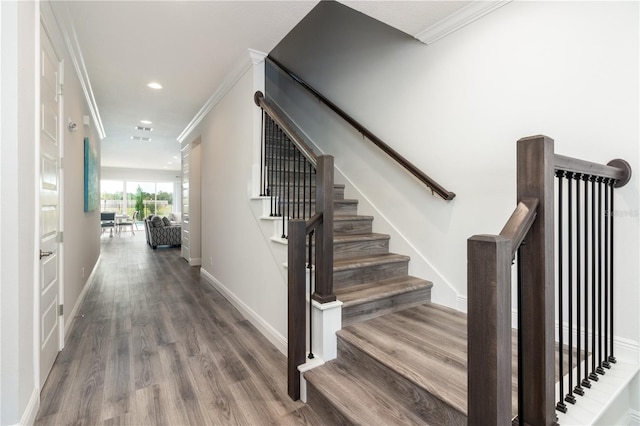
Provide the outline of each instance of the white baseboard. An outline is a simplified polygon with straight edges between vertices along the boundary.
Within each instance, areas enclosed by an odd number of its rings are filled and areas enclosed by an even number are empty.
[[[96,272],[101,260],[101,255],[99,255],[97,260],[77,300],[68,318],[69,317],[68,326],[66,322],[64,332],[65,342],[72,327],[73,327],[77,313],[84,300],[89,288],[93,285],[95,278]]]
[[[202,262],[202,259],[200,258],[189,258],[189,260],[188,262],[190,266],[201,266]]]
[[[33,425],[35,422],[37,413],[39,408],[40,400],[40,390],[36,387],[34,387],[31,396],[23,414],[20,421],[19,425]]]
[[[287,339],[276,330],[252,309],[241,300],[218,280],[202,267],[200,271],[202,277],[217,290],[246,318],[283,354],[287,356]]]

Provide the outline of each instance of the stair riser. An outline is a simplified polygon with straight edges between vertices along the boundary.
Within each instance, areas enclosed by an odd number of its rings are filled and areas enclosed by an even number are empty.
[[[323,392],[319,391],[311,382],[307,382],[307,403],[319,417],[325,421],[327,425],[353,425],[353,423],[338,410],[336,410],[332,403],[324,396]]]
[[[344,327],[386,314],[406,309],[415,306],[430,302],[431,298],[431,287],[417,289],[413,291],[391,296],[380,300],[350,306],[342,308],[342,327]]]
[[[372,219],[364,220],[349,220],[343,221],[334,219],[334,234],[367,234],[372,232]]]
[[[453,408],[407,378],[388,368],[351,343],[346,341],[338,336],[338,358],[349,361],[351,366],[360,373],[370,378],[375,377],[380,386],[390,387],[398,396],[397,400],[418,416],[425,420],[425,424],[442,425],[467,425],[467,415]]]
[[[374,254],[381,254],[389,252],[389,239],[382,239],[380,240],[372,240],[349,242],[334,243],[334,258],[335,260],[367,255]]]
[[[335,288],[342,288],[354,285],[361,284],[407,275],[408,273],[408,260],[388,263],[378,264],[339,271],[334,271],[333,275]]]
[[[300,200],[292,200],[289,202],[278,202],[275,204],[278,214],[283,214],[288,217],[297,217],[302,216],[303,209],[304,207],[305,216],[309,217],[316,213],[315,205],[315,201],[310,203],[311,210],[311,214],[309,214],[309,205],[308,201]],[[357,205],[349,202],[343,202],[346,200],[334,200],[334,215],[355,215],[357,211]]]

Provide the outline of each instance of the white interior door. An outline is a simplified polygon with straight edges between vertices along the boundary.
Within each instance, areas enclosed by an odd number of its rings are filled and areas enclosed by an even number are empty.
[[[55,52],[44,27],[41,27],[41,47],[40,116],[39,201],[39,237],[40,241],[39,290],[40,319],[39,323],[40,365],[40,383],[41,389],[61,348],[59,337],[61,324],[59,312],[60,298],[60,275],[59,224],[60,192],[61,108],[61,85],[62,65]]]

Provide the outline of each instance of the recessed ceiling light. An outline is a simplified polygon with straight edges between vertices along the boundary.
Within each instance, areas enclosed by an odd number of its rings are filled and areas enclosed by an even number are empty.
[[[148,87],[154,89],[161,89],[163,88],[162,85],[156,82],[151,82],[147,84]]]
[[[170,161],[166,163],[170,165],[174,163]]]
[[[179,160],[179,157],[177,156],[173,156],[173,159]]]
[[[148,125],[152,124],[152,121],[146,120],[140,120],[140,123],[147,125]]]
[[[149,132],[153,130],[153,128],[149,127],[138,126],[134,126],[135,129],[141,131],[145,131]]]
[[[151,141],[151,139],[147,137],[133,136],[131,136],[132,141],[133,140],[142,141]]]

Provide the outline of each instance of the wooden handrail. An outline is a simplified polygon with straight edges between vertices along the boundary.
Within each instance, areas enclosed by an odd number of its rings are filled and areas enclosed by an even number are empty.
[[[519,202],[516,208],[500,233],[500,235],[509,238],[511,242],[511,248],[512,256],[514,256],[530,229],[537,215],[537,207],[539,203],[538,199],[526,199]]]
[[[278,125],[282,130],[296,146],[309,162],[315,167],[317,167],[317,156],[313,151],[297,133],[285,118],[284,114],[282,113],[280,109],[266,100],[263,93],[257,90],[254,95],[254,102],[268,114]]]
[[[555,157],[555,169],[576,173],[593,175],[617,180],[615,187],[621,187],[628,183],[631,177],[631,167],[627,161],[620,159],[615,159],[611,161],[606,165],[587,161],[556,154]]]
[[[397,162],[434,192],[447,201],[454,199],[456,194],[447,190],[388,145],[348,114],[283,65],[273,57],[267,56],[270,61],[293,79],[357,130],[364,136],[373,142],[379,148]]]

